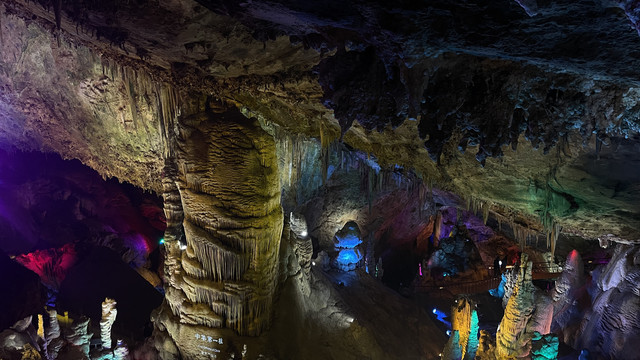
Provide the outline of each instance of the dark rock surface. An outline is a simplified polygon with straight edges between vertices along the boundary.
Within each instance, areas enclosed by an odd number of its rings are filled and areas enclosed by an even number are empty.
[[[114,299],[118,302],[118,316],[114,325],[114,330],[126,335],[138,337],[143,336],[145,326],[149,323],[151,311],[159,306],[163,298],[161,294],[133,269],[122,261],[119,255],[107,248],[96,248],[71,270],[61,285],[58,301],[58,307],[66,310],[73,314],[83,314],[91,318],[94,324],[98,324],[101,317],[101,303],[107,297]]]
[[[18,321],[28,316],[37,314],[43,311],[45,303],[45,294],[38,275],[23,267],[11,259],[4,253],[0,251],[0,273],[5,275],[0,278],[0,288],[2,288],[4,296],[0,296],[0,308],[4,310],[0,314],[0,329],[5,329],[11,326]]]

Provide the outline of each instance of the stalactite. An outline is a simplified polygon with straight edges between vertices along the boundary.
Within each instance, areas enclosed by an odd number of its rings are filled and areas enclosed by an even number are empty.
[[[62,7],[62,0],[52,0],[54,10],[56,27],[58,34],[61,29],[61,19],[62,13],[61,15]]]
[[[324,124],[321,120],[320,125],[321,152],[322,174],[322,185],[325,185],[327,180],[329,161],[330,152],[329,139],[325,133]]]
[[[530,238],[537,237],[537,232],[527,227],[522,226],[514,222],[510,222],[509,226],[510,226],[513,232],[514,236],[514,240],[518,243],[522,252],[527,246],[527,244]]]
[[[441,211],[437,211],[435,219],[434,229],[433,238],[434,246],[438,246],[440,240],[442,235],[441,233],[442,231],[442,215]]]

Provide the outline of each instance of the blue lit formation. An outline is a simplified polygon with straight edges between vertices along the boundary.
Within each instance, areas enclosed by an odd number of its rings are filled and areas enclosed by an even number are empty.
[[[363,257],[362,253],[358,247],[362,242],[359,236],[359,230],[356,223],[352,222],[348,222],[342,230],[337,233],[334,240],[336,250],[339,252],[335,260],[335,266],[344,271],[354,270]]]
[[[356,264],[360,261],[361,257],[361,255],[354,249],[345,249],[340,251],[338,256],[336,260],[338,264],[342,267],[348,267],[352,264]]]
[[[505,274],[502,274],[502,278],[500,283],[497,288],[493,289],[490,289],[489,292],[492,296],[500,298],[504,298],[503,297],[505,293],[506,278]]]

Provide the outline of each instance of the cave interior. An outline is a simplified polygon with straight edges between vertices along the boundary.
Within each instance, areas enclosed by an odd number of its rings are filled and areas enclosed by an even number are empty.
[[[370,0],[238,0],[1,0],[0,5],[0,273],[0,360],[382,359],[610,359],[637,360],[640,331],[640,3],[629,0]]]

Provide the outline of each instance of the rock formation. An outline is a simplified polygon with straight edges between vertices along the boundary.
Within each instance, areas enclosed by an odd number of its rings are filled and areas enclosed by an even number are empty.
[[[280,188],[273,139],[261,129],[256,121],[248,119],[235,110],[219,114],[200,114],[182,119],[177,141],[175,165],[169,164],[164,182],[166,191],[168,228],[165,237],[167,256],[165,264],[166,307],[156,320],[157,324],[166,330],[177,345],[184,358],[193,359],[204,354],[234,354],[234,349],[242,349],[242,343],[235,344],[233,331],[242,336],[256,336],[268,328],[271,320],[271,309],[277,276],[278,253],[283,220],[280,204]],[[180,222],[183,217],[184,239],[176,238],[181,236]],[[186,241],[186,248],[181,248],[180,241]]]
[[[290,230],[294,233],[297,238],[303,239],[308,236],[308,231],[307,224],[306,220],[302,214],[295,214],[292,212],[290,213],[289,224]]]
[[[559,346],[558,335],[552,334],[542,335],[537,331],[533,333],[532,341],[531,354],[531,360],[554,360],[558,359],[558,344]]]
[[[444,350],[443,350],[441,358],[449,360],[458,360],[462,359],[462,349],[460,345],[460,335],[458,331],[454,330],[451,334],[449,340],[445,346]]]
[[[591,356],[629,360],[638,358],[637,345],[640,341],[640,297],[637,292],[640,285],[640,250],[637,246],[617,245],[610,262],[592,273],[593,283],[589,286],[587,299],[580,299],[572,303],[569,311],[574,314],[572,320],[580,325],[564,329],[564,340],[577,349],[587,349]],[[585,309],[584,303],[589,304]]]
[[[47,343],[46,352],[47,350],[46,358],[50,360],[57,358],[59,352],[65,343],[64,339],[62,337],[60,326],[57,316],[57,312],[54,308],[47,311],[48,317],[48,326],[45,330],[45,340]]]
[[[487,330],[480,330],[480,335],[479,340],[478,349],[476,353],[476,360],[496,360],[495,351],[495,340]]]
[[[54,152],[66,159],[77,159],[104,175],[164,194],[168,227],[163,248],[165,304],[155,313],[155,343],[163,358],[257,357],[263,348],[252,342],[268,330],[279,281],[283,210],[304,212],[310,227],[304,230],[294,216],[288,225],[300,240],[285,239],[288,273],[299,278],[301,296],[312,299],[313,278],[309,258],[315,241],[330,252],[333,236],[349,219],[357,222],[367,243],[366,268],[383,279],[399,286],[421,269],[428,246],[441,246],[432,261],[448,275],[456,272],[482,275],[480,259],[464,238],[441,240],[442,219],[418,221],[425,209],[459,208],[466,198],[483,205],[484,220],[508,221],[523,249],[527,237],[545,234],[553,257],[560,232],[616,248],[616,257],[605,269],[593,271],[591,287],[576,262],[560,279],[551,299],[533,293],[531,266],[523,256],[519,276],[505,276],[505,315],[497,335],[496,358],[545,355],[554,340],[545,334],[552,328],[564,342],[602,357],[632,358],[638,332],[638,262],[633,244],[640,245],[640,94],[637,71],[640,66],[640,15],[638,1],[433,0],[428,2],[343,0],[296,1],[160,0],[49,1],[5,0],[0,3],[0,149],[8,154],[18,151]],[[40,239],[23,218],[51,215],[51,208],[17,212],[10,190],[0,182],[0,243],[23,248],[26,255],[40,245]],[[33,293],[32,298],[2,297],[0,323],[5,326],[43,309],[37,279],[27,276],[23,280],[3,279],[1,288],[9,293]],[[421,185],[384,195],[400,204],[383,210],[372,199],[385,180],[409,172]],[[403,241],[406,252],[391,260],[373,244],[381,238]],[[343,270],[353,270],[363,257],[356,247],[338,247]],[[467,355],[466,330],[454,330],[451,357]],[[87,353],[87,323],[75,322],[71,341]],[[47,275],[49,286],[58,286],[64,272],[50,272],[53,261],[32,267]],[[323,185],[322,194],[346,184],[344,193],[301,204]],[[445,204],[427,195],[433,184],[457,199]],[[331,185],[331,173],[348,172],[350,157],[360,157],[354,173]],[[490,343],[482,341],[477,352],[490,357]],[[22,256],[30,264],[46,255]],[[44,188],[67,202],[68,194]],[[345,311],[338,324],[350,330]],[[156,286],[159,280],[147,271],[141,271]],[[386,216],[365,216],[363,209]],[[124,299],[117,296],[124,319]],[[126,258],[144,263],[139,257],[129,254]],[[329,296],[315,306],[330,304]],[[428,240],[435,226],[435,242]]]
[[[447,344],[443,353],[443,359],[453,359],[470,360],[475,359],[479,344],[479,325],[477,312],[473,303],[468,299],[463,297],[456,300],[455,304],[452,308],[451,315],[452,319],[451,323],[452,329],[452,335]]]
[[[69,343],[79,348],[80,351],[88,360],[90,352],[90,341],[93,335],[93,334],[88,332],[88,328],[90,319],[86,318],[81,318],[77,320],[74,320],[65,337]]]
[[[551,330],[560,335],[560,338],[565,342],[573,342],[575,337],[577,328],[582,319],[583,313],[575,305],[577,300],[585,294],[585,286],[584,267],[582,259],[579,253],[575,250],[572,250],[567,257],[563,272],[557,280],[551,295],[553,302],[553,318]]]
[[[517,283],[508,301],[503,318],[499,326],[496,337],[496,356],[501,359],[512,359],[529,355],[531,345],[530,343],[531,335],[526,333],[527,324],[533,313],[535,303],[534,294],[535,290],[532,282],[532,264],[529,262],[526,254],[522,254]]]
[[[359,264],[363,257],[363,252],[360,245],[362,244],[361,234],[357,223],[350,221],[343,226],[341,230],[336,233],[334,237],[334,244],[336,253],[332,263],[333,266],[343,271],[347,271],[354,270]]]
[[[117,304],[115,300],[108,298],[106,298],[102,305],[102,317],[100,323],[100,336],[102,344],[102,348],[107,350],[111,349],[112,345],[111,332],[113,324],[116,320],[117,312],[116,306]]]

